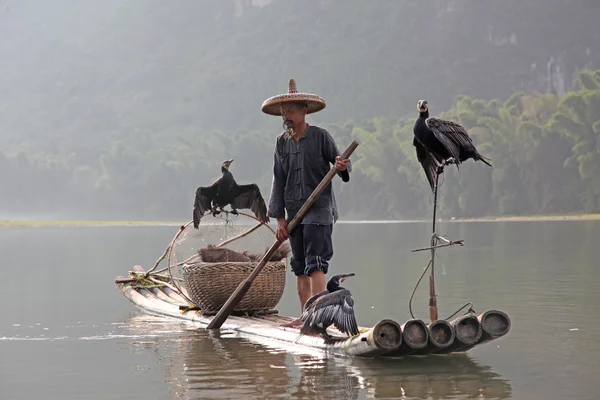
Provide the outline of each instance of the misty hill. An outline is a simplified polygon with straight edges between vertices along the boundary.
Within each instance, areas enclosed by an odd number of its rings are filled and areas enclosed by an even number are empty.
[[[441,216],[469,216],[600,211],[600,183],[592,171],[600,169],[600,155],[593,144],[600,131],[598,122],[600,86],[599,72],[577,73],[600,68],[600,32],[595,21],[600,5],[597,1],[561,2],[557,0],[482,2],[476,0],[434,1],[294,1],[290,0],[212,1],[106,0],[57,0],[52,2],[3,0],[0,16],[0,33],[9,40],[0,41],[0,185],[0,214],[90,218],[189,219],[194,189],[216,178],[222,160],[234,157],[233,173],[241,183],[257,182],[266,198],[269,192],[274,139],[281,129],[280,120],[260,113],[262,100],[286,90],[289,77],[297,78],[299,89],[322,94],[329,106],[308,120],[328,127],[342,150],[353,137],[359,139],[351,185],[336,184],[342,218],[415,218],[429,215],[429,193],[411,144],[417,99],[428,99],[433,116],[446,115],[466,125],[483,155],[491,157],[495,168],[487,170],[471,164],[446,174]]]
[[[122,136],[135,129],[161,135],[187,131],[201,134],[210,128],[225,131],[269,127],[278,131],[278,125],[259,111],[263,99],[286,90],[287,79],[296,77],[300,90],[319,92],[328,102],[327,110],[313,118],[317,123],[412,114],[417,100],[426,97],[437,110],[447,110],[459,93],[482,99],[505,98],[519,90],[562,93],[570,88],[574,72],[600,66],[600,29],[596,28],[600,4],[593,0],[571,3],[558,0],[483,2],[476,0],[433,1],[361,1],[357,0],[300,2],[291,0],[235,1],[188,1],[136,0],[126,1],[59,0],[51,2],[3,0],[10,6],[0,13],[0,32],[7,40],[0,42],[0,90],[0,126],[3,138],[17,136],[50,141],[55,148],[90,140],[94,143]]]

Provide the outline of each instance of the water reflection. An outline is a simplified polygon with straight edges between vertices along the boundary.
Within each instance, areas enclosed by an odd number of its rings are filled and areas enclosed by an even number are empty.
[[[490,399],[506,399],[512,397],[512,389],[510,383],[489,367],[478,362],[466,353],[444,356],[409,357],[404,360],[352,360],[353,367],[368,383],[370,397],[379,399],[398,398],[433,399],[467,398]]]
[[[512,397],[512,388],[508,381],[467,354],[446,356],[413,357],[402,360],[347,359],[325,355],[319,351],[273,343],[267,339],[259,341],[242,337],[234,332],[212,332],[175,324],[170,324],[178,328],[160,329],[164,335],[160,340],[144,343],[143,349],[159,355],[159,363],[166,367],[166,377],[172,392],[172,398],[185,399],[208,398],[236,398],[253,399],[276,398],[311,399],[361,399],[365,398],[388,399],[402,398],[433,399],[473,398],[484,399],[504,399]],[[138,334],[148,334],[153,329],[148,323],[147,316],[136,316],[129,319],[129,329]]]

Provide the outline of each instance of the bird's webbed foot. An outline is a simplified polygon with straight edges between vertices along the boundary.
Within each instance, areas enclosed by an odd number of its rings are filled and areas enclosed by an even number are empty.
[[[448,165],[455,164],[456,162],[456,160],[452,157],[449,158],[445,160],[443,165]]]
[[[299,318],[287,323],[281,324],[282,327],[286,327],[295,328],[300,326],[304,323],[303,322],[300,318]]]
[[[332,344],[336,342],[337,341],[336,338],[335,338],[327,333],[322,333],[322,335],[321,335],[323,339],[325,344]]]
[[[444,167],[452,164],[456,164],[456,162],[454,158],[452,157],[448,157],[450,158],[445,159],[442,163],[438,164],[436,171],[436,172],[438,175],[444,172]]]

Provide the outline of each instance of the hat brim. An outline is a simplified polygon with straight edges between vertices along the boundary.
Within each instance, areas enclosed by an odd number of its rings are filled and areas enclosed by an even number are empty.
[[[304,102],[308,105],[307,114],[314,113],[320,111],[326,107],[325,101],[318,95],[306,93],[290,93],[288,94],[282,94],[271,97],[264,101],[261,108],[264,113],[276,116],[281,116],[280,106],[284,103],[299,102]]]

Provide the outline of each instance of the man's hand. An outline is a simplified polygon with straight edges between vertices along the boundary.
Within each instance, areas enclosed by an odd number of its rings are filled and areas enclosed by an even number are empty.
[[[349,159],[344,159],[342,160],[340,156],[337,156],[335,160],[335,165],[334,163],[335,168],[339,171],[345,171],[347,168],[350,161]]]
[[[289,238],[289,235],[287,231],[287,226],[288,224],[285,218],[278,218],[277,220],[276,239],[282,242]]]

